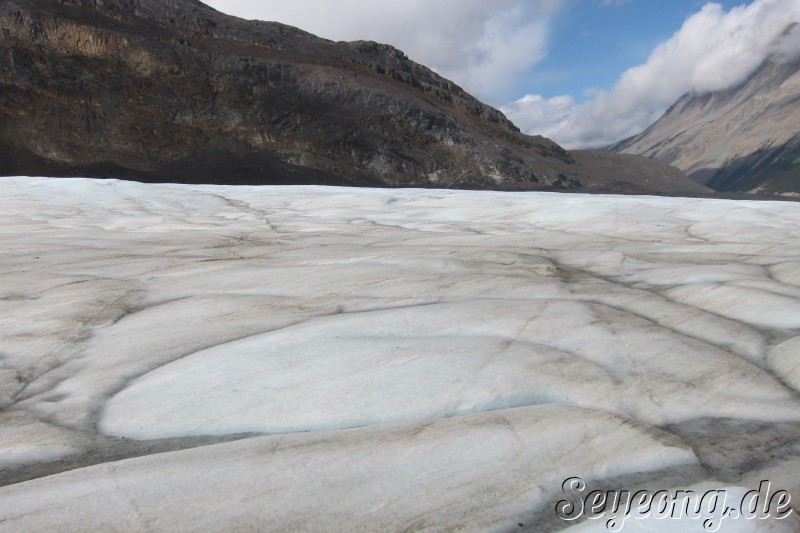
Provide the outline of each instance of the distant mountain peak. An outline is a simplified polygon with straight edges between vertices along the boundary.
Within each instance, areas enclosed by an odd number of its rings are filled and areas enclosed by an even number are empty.
[[[736,86],[722,91],[685,94],[672,105],[659,120],[642,133],[611,146],[608,150],[646,156],[678,167],[693,179],[720,191],[745,192],[800,193],[800,54],[794,49],[796,36],[800,36],[800,27],[794,23],[787,26],[776,46],[776,51],[745,80]]]

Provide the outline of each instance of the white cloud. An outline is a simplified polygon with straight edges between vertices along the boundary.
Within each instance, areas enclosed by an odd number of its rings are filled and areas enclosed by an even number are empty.
[[[564,0],[542,0],[535,2],[524,0],[396,0],[392,2],[366,2],[362,0],[294,0],[290,2],[283,0],[206,0],[207,4],[223,12],[246,18],[279,21],[333,40],[373,40],[391,44],[403,50],[409,57],[434,69],[476,95],[495,101],[512,98],[516,79],[545,56],[550,20]]]
[[[502,109],[513,121],[517,117],[523,117],[525,121],[535,125],[535,131],[529,133],[550,136],[549,132],[558,132],[569,126],[574,119],[576,108],[576,103],[572,97],[568,95],[559,96],[551,98],[545,98],[540,95],[529,94]],[[518,126],[525,131],[529,130],[517,121]]]
[[[781,36],[780,41],[774,46],[774,56],[780,61],[788,61],[794,59],[800,52],[800,22],[796,22],[792,26],[788,28],[785,34]]]
[[[640,132],[650,125],[682,94],[692,91],[700,93],[728,88],[742,82],[771,54],[793,55],[800,52],[800,31],[797,27],[777,45],[776,40],[790,23],[800,21],[800,0],[757,0],[726,12],[721,5],[711,2],[686,20],[680,30],[653,50],[646,63],[627,70],[610,90],[600,90],[587,103],[566,105],[563,97],[546,99],[532,95],[525,96],[502,109],[523,131],[546,135],[568,147],[602,146]]]

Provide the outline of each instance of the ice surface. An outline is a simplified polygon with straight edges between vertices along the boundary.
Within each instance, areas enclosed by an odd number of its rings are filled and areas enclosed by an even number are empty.
[[[361,531],[461,527],[475,530],[514,527],[528,511],[544,503],[549,493],[559,490],[564,465],[593,477],[696,464],[695,455],[671,434],[655,432],[604,412],[552,405],[523,407],[415,424],[271,436],[134,459],[87,468],[0,489],[0,509],[7,509],[0,531],[40,531],[55,523],[61,531],[77,531],[89,523],[95,529],[183,531],[258,530],[294,530]]]
[[[774,347],[769,354],[769,364],[787,385],[791,386],[796,391],[800,392],[800,336],[790,339]]]
[[[0,183],[0,472],[7,485],[0,490],[0,530],[168,529],[173,530],[278,529],[368,530],[388,529],[551,530],[567,527],[551,510],[564,478],[574,475],[630,487],[750,487],[763,474],[800,491],[800,362],[800,205],[794,203],[523,193],[287,187],[177,186],[76,179],[4,178]],[[682,530],[677,522],[658,522],[657,527]],[[747,527],[729,520],[720,531]],[[648,528],[646,521],[631,521],[626,528]],[[210,445],[210,437],[242,440]]]
[[[797,299],[761,290],[732,285],[687,284],[664,292],[667,296],[677,301],[695,306],[708,311],[756,326],[779,329],[780,328],[795,329],[800,328],[800,303]]]
[[[80,439],[67,430],[42,422],[24,411],[7,410],[0,412],[0,469],[26,464],[51,461],[75,454],[81,451]]]
[[[302,431],[440,418],[522,405],[565,403],[604,409],[661,425],[703,416],[796,420],[800,411],[792,394],[761,369],[709,345],[679,336],[644,320],[595,304],[541,300],[477,300],[466,303],[449,303],[331,316],[210,348],[160,368],[138,379],[108,402],[99,426],[106,433],[140,439],[223,433]],[[736,388],[732,389],[731,374],[738,376]],[[168,390],[170,402],[162,402]]]

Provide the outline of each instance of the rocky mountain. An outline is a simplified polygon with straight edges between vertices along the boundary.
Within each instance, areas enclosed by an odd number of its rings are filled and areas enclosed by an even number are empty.
[[[644,155],[678,167],[694,180],[719,191],[758,192],[790,194],[800,193],[800,57],[791,59],[772,57],[739,86],[727,90],[702,94],[687,94],[681,97],[660,119],[644,132],[614,145],[609,149],[616,152]]]
[[[581,189],[605,189],[612,166],[589,168],[551,140],[522,134],[501,112],[478,101],[453,83],[411,60],[394,47],[373,42],[332,42],[278,23],[243,20],[222,14],[195,0],[3,0],[0,4],[0,175],[77,175],[195,183],[309,183],[404,186]],[[680,175],[662,191],[693,190],[690,182]],[[628,190],[642,187],[626,182]]]
[[[576,170],[579,174],[590,176],[589,187],[581,187],[580,191],[603,193],[648,194],[709,195],[712,190],[700,184],[690,181],[682,171],[663,162],[632,154],[618,154],[592,150],[573,150],[569,153],[574,157]]]

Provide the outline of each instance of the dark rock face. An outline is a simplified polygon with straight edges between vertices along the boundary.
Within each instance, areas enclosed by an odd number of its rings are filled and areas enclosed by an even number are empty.
[[[582,188],[587,192],[637,194],[676,194],[698,196],[706,196],[713,192],[710,188],[690,180],[677,168],[662,162],[631,154],[616,154],[607,152],[575,150],[571,152],[576,161],[577,173],[592,175],[590,185]]]
[[[223,15],[195,0],[4,0],[0,5],[0,172],[6,174],[88,175],[185,182],[254,183],[317,183],[371,185],[571,187],[580,182],[569,153],[545,138],[524,136],[502,113],[479,102],[450,81],[413,62],[396,48],[371,42],[334,43],[282,24],[243,20]]]

